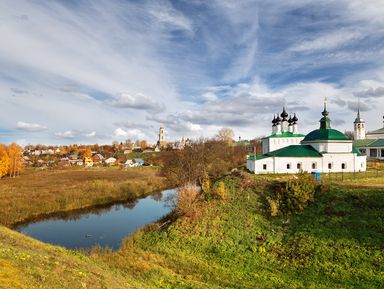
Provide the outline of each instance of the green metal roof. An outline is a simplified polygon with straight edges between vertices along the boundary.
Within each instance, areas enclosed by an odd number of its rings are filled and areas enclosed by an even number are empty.
[[[364,139],[360,140],[354,140],[353,142],[353,146],[356,147],[366,147],[370,145],[371,143],[375,142],[375,139]]]
[[[313,131],[306,135],[306,136],[303,140],[304,142],[307,141],[328,140],[349,140],[349,138],[339,131],[334,129],[318,129]]]
[[[354,147],[352,149],[352,153],[356,153],[358,157],[359,156],[364,156],[360,151],[358,148]]]
[[[251,155],[246,159],[257,160],[262,159],[270,157],[322,157],[322,154],[321,154],[311,146],[309,145],[291,145],[265,154],[263,155]]]
[[[266,158],[269,156],[263,155],[248,155],[247,158],[249,160],[257,160]]]
[[[320,153],[316,150],[310,145],[291,145],[286,147],[270,152],[264,155],[271,157],[273,156],[278,157],[322,157],[322,154]]]
[[[267,137],[268,138],[273,138],[290,137],[305,137],[305,135],[303,134],[294,134],[291,132],[284,132],[280,134],[273,134]]]
[[[370,147],[384,147],[384,139],[376,139],[378,140],[373,140],[375,141],[371,143],[367,146]]]

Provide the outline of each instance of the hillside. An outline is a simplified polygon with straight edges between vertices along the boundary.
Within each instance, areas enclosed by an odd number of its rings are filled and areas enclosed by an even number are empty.
[[[308,206],[302,213],[292,216],[271,217],[266,209],[264,198],[269,179],[261,181],[246,175],[242,177],[228,176],[224,180],[227,191],[225,200],[201,201],[190,216],[181,218],[167,226],[153,225],[138,231],[134,236],[125,239],[120,250],[113,252],[95,247],[89,254],[77,253],[36,241],[4,228],[0,227],[0,265],[6,269],[0,271],[0,284],[6,288],[297,288],[382,288],[384,283],[384,234],[383,229],[384,187],[369,186],[370,180],[365,180],[364,187],[353,183],[334,185],[329,190],[317,194],[314,203]]]

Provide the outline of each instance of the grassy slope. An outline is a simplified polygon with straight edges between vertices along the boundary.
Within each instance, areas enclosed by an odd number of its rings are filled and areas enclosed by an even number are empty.
[[[148,167],[143,167],[123,171],[113,168],[94,168],[90,169],[78,168],[73,168],[41,171],[37,170],[28,170],[20,177],[13,179],[9,178],[5,178],[0,181],[0,224],[8,226],[27,219],[43,214],[47,214],[59,211],[65,211],[98,205],[102,205],[121,200],[125,200],[131,198],[136,198],[166,187],[164,179],[158,176],[156,169]]]
[[[180,219],[165,230],[155,229],[149,232],[140,231],[134,237],[126,239],[125,244],[119,252],[108,254],[94,254],[94,257],[109,263],[111,267],[135,276],[150,288],[382,288],[384,284],[384,234],[383,229],[384,189],[335,186],[328,192],[317,196],[317,200],[301,214],[291,218],[288,226],[283,224],[286,218],[268,218],[264,212],[260,196],[262,189],[255,187],[240,189],[238,180],[226,179],[230,194],[230,200],[226,202],[209,203],[202,206],[201,215],[192,219],[188,218]]]
[[[42,243],[12,231],[4,227],[0,226],[0,288],[8,289],[19,288],[64,288],[62,289],[72,288],[141,288],[132,279],[117,272],[108,269],[100,263],[98,264],[91,259],[79,253]]]
[[[121,249],[113,253],[95,249],[90,257],[38,242],[4,228],[0,227],[0,277],[0,288],[6,284],[6,288],[50,288],[101,288],[110,288],[213,288],[382,288],[384,283],[384,236],[383,227],[384,191],[383,187],[359,188],[339,185],[332,187],[331,191],[317,196],[316,202],[299,215],[291,217],[288,225],[283,224],[288,218],[268,218],[262,203],[263,184],[252,184],[253,178],[246,181],[227,177],[228,197],[227,201],[213,201],[200,204],[193,218],[181,218],[167,228],[159,229],[157,224],[140,231],[125,240]]]

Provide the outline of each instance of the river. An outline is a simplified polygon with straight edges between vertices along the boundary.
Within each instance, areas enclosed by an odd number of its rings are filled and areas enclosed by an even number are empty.
[[[95,245],[106,246],[110,247],[115,250],[119,248],[123,238],[131,234],[139,228],[152,223],[169,213],[172,209],[172,201],[170,201],[175,194],[175,189],[163,191],[135,201],[110,205],[100,208],[91,208],[70,212],[54,214],[43,219],[33,221],[29,223],[20,225],[13,229],[26,235],[44,242],[72,249],[89,248]]]

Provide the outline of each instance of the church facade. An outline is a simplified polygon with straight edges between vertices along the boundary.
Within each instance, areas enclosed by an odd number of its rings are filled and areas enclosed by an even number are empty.
[[[266,142],[266,148],[263,148],[263,155],[247,155],[247,169],[256,174],[281,173],[318,172],[357,172],[366,170],[366,157],[360,151],[353,147],[353,142],[341,132],[331,128],[331,122],[325,103],[320,122],[320,128],[311,132],[305,136],[298,133],[297,126],[297,117],[288,119],[284,108],[281,115],[276,118],[272,121],[272,135],[263,140],[263,147]],[[280,142],[275,147],[270,145],[274,138],[280,139]],[[287,125],[282,125],[285,120]]]

